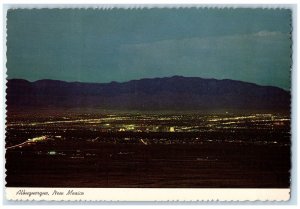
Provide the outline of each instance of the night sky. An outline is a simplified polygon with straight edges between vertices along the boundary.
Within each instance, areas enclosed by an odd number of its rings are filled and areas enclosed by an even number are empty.
[[[128,81],[134,79],[160,77],[166,77],[176,75],[210,78],[240,80],[259,84],[276,86],[286,89],[290,89],[291,43],[291,11],[286,9],[194,9],[187,8],[183,9],[114,9],[110,10],[92,9],[59,9],[9,10],[7,16],[7,60],[8,78],[22,78],[32,81],[42,79],[53,79],[69,81],[94,82]]]

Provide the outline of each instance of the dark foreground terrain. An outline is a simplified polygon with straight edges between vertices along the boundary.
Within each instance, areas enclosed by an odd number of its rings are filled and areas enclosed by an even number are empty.
[[[49,115],[36,116],[15,114],[9,116],[8,120],[6,146],[6,164],[7,174],[6,181],[8,187],[120,187],[203,188],[288,188],[290,184],[290,147],[289,120],[285,116],[260,114],[243,116],[229,115],[198,116],[192,115],[125,115],[69,115],[48,117]],[[163,124],[161,128],[158,124]]]
[[[133,144],[92,146],[83,150],[78,153],[74,150],[64,150],[67,154],[75,156],[73,157],[56,155],[52,156],[46,155],[38,155],[31,151],[26,151],[22,153],[15,151],[9,151],[7,154],[7,177],[6,179],[8,187],[20,186],[29,187],[73,187],[168,187],[173,188],[177,187],[214,188],[238,188],[242,187],[247,188],[285,188],[289,187],[289,160],[290,156],[289,147],[284,147],[253,145],[220,144],[212,143],[211,144],[193,145],[152,145],[148,146]],[[86,155],[86,151],[92,156],[86,157],[80,157]]]

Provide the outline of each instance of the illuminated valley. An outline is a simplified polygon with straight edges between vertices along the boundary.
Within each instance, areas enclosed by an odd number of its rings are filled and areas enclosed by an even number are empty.
[[[6,155],[9,160],[7,164],[8,178],[8,185],[22,184],[33,186],[39,184],[47,186],[51,181],[51,185],[77,186],[124,187],[178,187],[174,182],[181,182],[180,187],[233,187],[269,187],[275,185],[281,188],[290,184],[286,174],[290,166],[288,162],[290,142],[290,120],[288,115],[279,113],[271,114],[256,113],[242,114],[237,114],[225,112],[220,114],[178,113],[125,113],[121,112],[111,113],[96,113],[69,111],[64,112],[34,113],[11,112],[8,116],[6,145],[7,151]],[[28,175],[37,175],[38,182]],[[70,176],[65,181],[61,173]],[[18,167],[14,166],[9,162],[18,162]],[[82,181],[87,178],[94,180]],[[216,172],[222,170],[222,175]],[[53,176],[52,172],[59,173]]]

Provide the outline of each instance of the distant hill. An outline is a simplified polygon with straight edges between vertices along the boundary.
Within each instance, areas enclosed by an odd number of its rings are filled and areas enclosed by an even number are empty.
[[[206,79],[195,77],[188,77],[175,76],[171,77],[135,80],[121,83],[116,82],[106,83],[90,83],[68,82],[53,80],[41,80],[33,82],[19,79],[9,79],[7,85],[7,101],[8,109],[18,107],[29,107],[33,108],[52,107],[93,107],[109,109],[128,110],[212,110],[217,109],[260,110],[277,110],[290,111],[290,92],[284,90],[276,87],[266,86],[261,86],[251,83],[225,79],[226,80]]]

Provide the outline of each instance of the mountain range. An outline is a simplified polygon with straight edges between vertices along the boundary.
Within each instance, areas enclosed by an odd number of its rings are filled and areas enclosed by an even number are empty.
[[[191,77],[174,76],[172,77],[133,80],[126,82],[94,83],[69,82],[54,80],[40,80],[33,82],[21,79],[9,79],[7,83],[7,101],[8,109],[18,107],[39,108],[50,107],[54,108],[63,107],[74,107],[78,108],[89,107],[94,107],[106,109],[131,110],[213,110],[222,109],[290,111],[290,92],[277,87],[267,86],[261,86],[256,84],[233,80],[226,79],[222,80]]]

